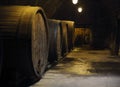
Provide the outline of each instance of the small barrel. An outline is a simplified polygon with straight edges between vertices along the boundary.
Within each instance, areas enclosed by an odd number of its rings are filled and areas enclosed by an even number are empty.
[[[66,22],[62,21],[61,20],[60,27],[61,25],[61,30],[62,34],[61,32],[62,37],[61,35],[62,45],[62,56],[65,56],[68,52],[68,35],[67,30],[68,32],[67,28],[68,30]]]
[[[90,28],[75,28],[75,46],[79,46],[86,45],[90,46],[92,42],[92,32]]]
[[[45,70],[47,64],[48,50],[48,29],[46,17],[43,10],[39,7],[25,6],[1,6],[0,9],[1,14],[0,15],[0,38],[4,39],[3,40],[3,69],[2,73],[3,78],[5,77],[9,78],[9,81],[12,80],[10,81],[14,80],[16,84],[16,78],[17,80],[20,79],[22,77],[29,79],[31,81],[40,79],[42,75]]]
[[[85,39],[84,43],[90,45],[92,42],[92,32],[90,28],[85,28],[85,33],[84,31],[85,36],[84,34],[84,41]]]
[[[61,38],[60,25],[60,21],[59,20],[49,19],[48,18],[49,32],[49,54],[48,61],[51,62],[58,61],[61,57],[61,53],[62,47],[61,42]]]
[[[74,44],[77,48],[77,46],[82,46],[84,43],[84,28],[75,28],[75,37]]]

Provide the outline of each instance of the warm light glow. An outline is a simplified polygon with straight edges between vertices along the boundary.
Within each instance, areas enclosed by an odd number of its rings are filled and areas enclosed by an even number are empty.
[[[74,4],[77,4],[78,2],[78,0],[72,0],[73,5]]]
[[[80,7],[78,8],[78,12],[82,12],[83,9]]]

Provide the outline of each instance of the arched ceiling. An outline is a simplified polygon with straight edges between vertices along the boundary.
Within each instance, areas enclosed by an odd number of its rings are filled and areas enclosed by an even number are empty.
[[[100,23],[103,20],[108,19],[109,16],[113,16],[113,15],[115,16],[116,14],[116,16],[120,14],[120,0],[79,0],[79,3],[77,5],[73,5],[72,2],[72,0],[41,0],[40,3],[41,7],[42,6],[46,13],[49,19],[50,18],[61,19],[72,20],[76,22],[78,26],[81,25],[90,25],[90,24],[98,21],[98,19]],[[77,9],[79,6],[83,7],[83,12],[78,14]]]
[[[82,25],[90,25],[94,23],[98,22],[98,23],[103,21],[104,20],[111,20],[109,19],[113,16],[117,16],[120,15],[120,0],[79,0],[79,3],[77,5],[73,5],[72,2],[72,0],[1,0],[0,3],[0,5],[9,5],[13,4],[18,5],[38,5],[42,7],[45,11],[46,14],[48,18],[63,19],[67,20],[71,20],[75,21],[77,26]],[[77,9],[79,6],[83,7],[83,12],[78,14]]]

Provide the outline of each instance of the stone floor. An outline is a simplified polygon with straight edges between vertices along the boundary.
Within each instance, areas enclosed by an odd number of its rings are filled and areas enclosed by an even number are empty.
[[[120,57],[116,56],[110,56],[108,50],[87,50],[80,48],[76,48],[66,56],[66,58],[55,66],[48,70],[40,81],[36,83],[29,87],[120,87]]]

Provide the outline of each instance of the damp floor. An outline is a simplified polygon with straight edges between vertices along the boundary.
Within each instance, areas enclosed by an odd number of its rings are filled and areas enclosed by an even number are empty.
[[[74,50],[72,51],[61,61],[46,72],[41,80],[34,84],[29,87],[120,87],[120,57],[118,56],[111,56],[109,50],[90,50],[79,48],[74,48]]]

